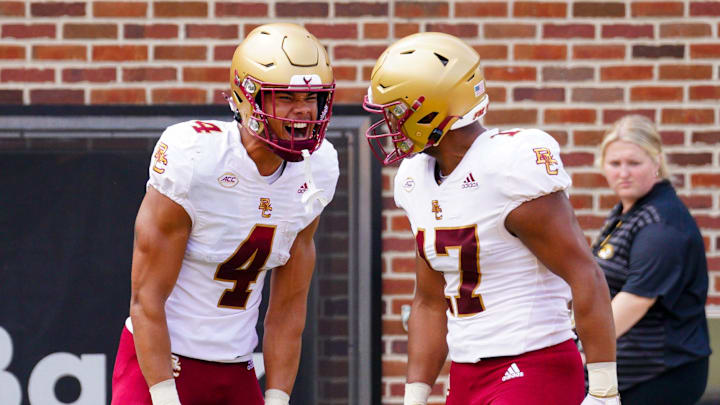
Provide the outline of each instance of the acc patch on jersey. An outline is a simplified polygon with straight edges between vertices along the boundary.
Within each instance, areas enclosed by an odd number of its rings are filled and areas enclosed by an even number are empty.
[[[237,185],[238,183],[238,179],[236,175],[234,173],[230,172],[225,172],[227,173],[222,174],[218,179],[219,184],[224,187],[227,188],[231,188]]]
[[[407,177],[403,183],[403,189],[407,192],[409,193],[410,192],[414,189],[415,185],[415,181],[411,177]]]

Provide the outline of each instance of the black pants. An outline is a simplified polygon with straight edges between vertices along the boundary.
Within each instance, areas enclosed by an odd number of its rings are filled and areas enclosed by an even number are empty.
[[[653,379],[642,383],[620,392],[621,400],[623,405],[694,405],[699,401],[703,394],[707,385],[709,361],[707,357],[669,370]]]

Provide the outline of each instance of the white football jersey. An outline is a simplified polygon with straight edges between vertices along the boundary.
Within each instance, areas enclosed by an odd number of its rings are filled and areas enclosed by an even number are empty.
[[[524,202],[553,192],[567,189],[572,184],[560,161],[558,144],[549,134],[535,129],[519,129],[501,132],[494,128],[478,136],[459,164],[439,186],[434,178],[435,159],[423,153],[409,159],[404,159],[395,178],[394,193],[396,204],[406,211],[421,255],[433,270],[443,272],[445,280],[445,293],[448,304],[448,342],[450,358],[456,362],[473,363],[487,357],[515,355],[550,346],[574,337],[571,327],[568,303],[571,297],[569,286],[559,277],[551,272],[515,237],[503,226],[507,215]]]
[[[236,122],[204,121],[190,121],[170,126],[158,140],[149,170],[150,178],[147,184],[185,208],[192,221],[192,228],[177,282],[166,303],[166,313],[172,353],[207,361],[234,362],[249,360],[258,341],[256,325],[266,271],[285,264],[290,256],[290,249],[298,233],[309,225],[323,211],[323,205],[316,200],[307,211],[301,199],[308,188],[304,170],[306,162],[288,162],[280,177],[270,185],[260,174],[242,144]],[[327,203],[333,198],[339,173],[337,153],[329,140],[324,140],[320,148],[309,157],[313,181]]]

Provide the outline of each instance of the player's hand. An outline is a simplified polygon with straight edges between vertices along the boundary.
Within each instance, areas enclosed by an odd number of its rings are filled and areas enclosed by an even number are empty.
[[[153,405],[181,405],[176,387],[175,380],[171,378],[156,384],[149,388],[150,393]]]
[[[288,405],[290,398],[288,394],[281,390],[277,389],[268,389],[265,393],[265,405]]]
[[[416,382],[412,383],[405,384],[404,405],[427,405],[427,400],[431,391],[431,387],[427,384],[420,382]]]
[[[590,394],[589,393],[580,405],[619,405],[621,404],[619,396],[616,396],[605,398],[596,397]]]

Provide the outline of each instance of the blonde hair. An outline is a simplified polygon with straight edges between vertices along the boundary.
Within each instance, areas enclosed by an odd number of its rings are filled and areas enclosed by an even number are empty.
[[[611,128],[604,135],[600,148],[600,155],[597,162],[598,166],[602,167],[604,163],[606,149],[608,145],[617,140],[621,140],[635,144],[642,149],[654,160],[659,163],[658,177],[663,178],[668,178],[669,174],[662,150],[662,141],[659,133],[656,127],[652,121],[644,116],[638,115],[627,115],[615,122]]]

